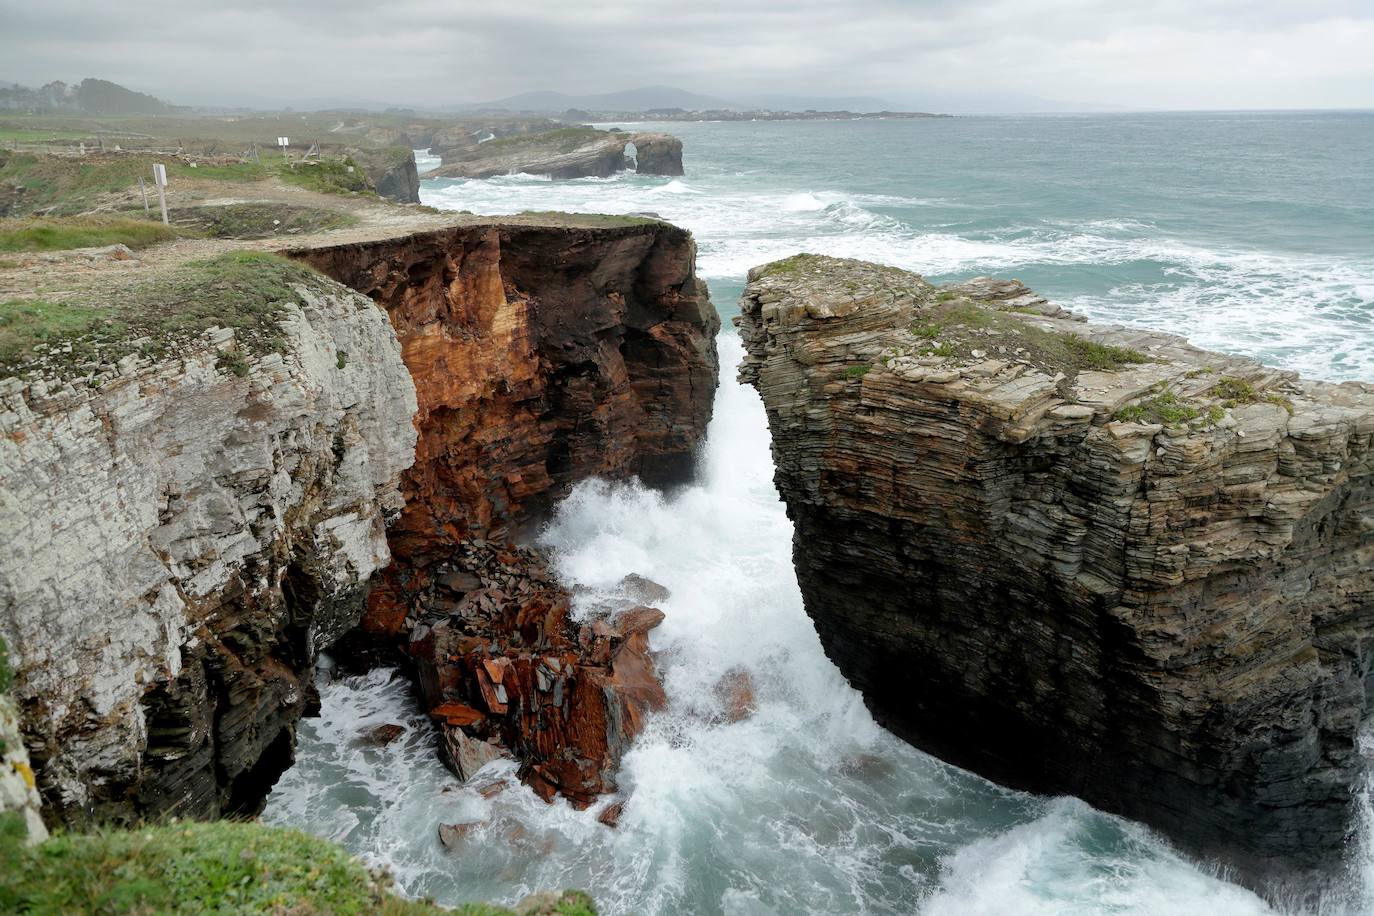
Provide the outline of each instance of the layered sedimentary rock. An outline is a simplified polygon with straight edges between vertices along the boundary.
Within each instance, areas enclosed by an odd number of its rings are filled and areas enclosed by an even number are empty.
[[[667,134],[612,132],[578,128],[562,128],[544,133],[531,133],[463,148],[445,150],[443,164],[431,174],[438,177],[486,178],[520,173],[545,175],[555,179],[607,177],[633,166],[642,174],[682,175],[682,141]],[[628,159],[625,151],[631,142],[635,145],[636,159]]]
[[[863,263],[801,256],[752,271],[738,320],[748,353],[740,378],[758,388],[767,409],[779,486],[795,525],[794,558],[806,605],[829,653],[882,723],[920,747],[1007,784],[1042,792],[1076,794],[1101,807],[1153,824],[1186,846],[1237,863],[1254,882],[1333,861],[1350,829],[1351,799],[1365,769],[1356,738],[1366,712],[1374,613],[1374,385],[1316,383],[1242,359],[1197,350],[1175,336],[1079,323],[1013,281],[981,280],[937,290],[913,274]]]
[[[414,461],[415,391],[386,317],[370,301],[324,278],[282,292],[280,339],[272,352],[236,358],[235,331],[215,328],[168,357],[146,357],[136,353],[86,375],[0,379],[0,626],[17,676],[12,693],[22,709],[25,737],[52,818],[65,822],[164,814],[201,817],[253,811],[291,758],[296,720],[313,700],[312,675],[317,652],[358,621],[369,577],[390,560],[383,522],[401,509],[400,473]]]
[[[512,547],[524,524],[539,517],[577,481],[594,476],[637,477],[654,486],[686,481],[709,418],[716,384],[718,317],[694,271],[694,247],[689,233],[655,220],[593,220],[569,226],[502,224],[451,229],[389,241],[299,251],[292,254],[376,300],[390,315],[419,394],[417,459],[401,485],[407,506],[389,534],[394,561],[371,593],[363,628],[371,645],[397,645],[415,660],[429,705],[457,702],[478,708],[483,721],[446,723],[447,759],[465,776],[489,754],[488,737],[522,758],[524,778],[546,796],[556,790],[581,804],[613,785],[614,764],[659,690],[647,657],[647,637],[620,621],[605,621],[612,631],[582,640],[583,627],[567,620],[567,596],[543,573],[536,557]],[[509,672],[499,710],[491,704],[501,671]],[[498,575],[490,571],[492,549],[508,560]]]

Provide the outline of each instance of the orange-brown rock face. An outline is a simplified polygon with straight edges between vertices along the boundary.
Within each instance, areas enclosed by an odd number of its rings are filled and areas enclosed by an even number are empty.
[[[406,509],[388,534],[394,561],[373,587],[363,625],[372,641],[404,647],[415,662],[423,693],[444,734],[442,752],[450,766],[463,777],[505,749],[522,759],[522,777],[546,798],[560,792],[580,805],[613,788],[613,768],[647,712],[665,701],[648,652],[648,632],[662,615],[646,608],[577,624],[570,619],[570,596],[548,576],[536,554],[509,547],[521,530],[582,478],[637,476],[653,486],[685,481],[707,424],[717,380],[717,315],[694,271],[695,248],[687,232],[657,221],[617,221],[614,225],[573,228],[505,223],[462,227],[397,239],[291,253],[377,301],[390,315],[418,392],[416,463],[401,482]]]
[[[402,483],[407,508],[389,534],[395,564],[373,596],[366,625],[375,631],[399,633],[405,601],[395,588],[440,558],[466,536],[505,540],[582,478],[636,475],[654,486],[685,480],[710,415],[717,374],[715,340],[719,319],[694,271],[695,248],[688,232],[666,224],[648,221],[604,228],[561,228],[510,224],[464,227],[400,239],[297,252],[292,254],[379,302],[391,317],[417,388],[419,441],[415,464]]]

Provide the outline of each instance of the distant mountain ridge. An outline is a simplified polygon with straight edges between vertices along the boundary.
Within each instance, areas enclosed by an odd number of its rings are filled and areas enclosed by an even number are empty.
[[[80,111],[91,114],[110,115],[165,114],[178,109],[153,96],[135,91],[104,79],[86,78],[74,87],[61,81],[54,81],[35,89],[16,84],[0,87],[0,109],[42,112]]]
[[[693,110],[718,109],[738,107],[723,99],[698,94],[668,86],[652,86],[609,93],[582,95],[572,95],[550,90],[527,92],[473,106],[476,110],[493,110],[559,112],[574,109],[629,111],[678,108]]]

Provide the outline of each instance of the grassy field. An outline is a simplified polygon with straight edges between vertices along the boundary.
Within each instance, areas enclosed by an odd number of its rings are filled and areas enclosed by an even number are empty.
[[[252,161],[192,165],[174,158],[140,154],[94,154],[78,158],[0,151],[0,183],[25,188],[19,199],[22,212],[52,209],[58,215],[81,213],[94,207],[102,195],[133,190],[142,176],[151,188],[153,163],[164,162],[170,183],[190,179],[248,183],[274,178],[310,190],[342,194],[372,194],[370,183],[364,171],[348,158],[327,158],[320,160],[284,159],[278,154],[263,155],[261,163]]]
[[[285,303],[296,299],[293,284],[325,282],[322,277],[303,265],[268,253],[240,251],[193,263],[130,288],[113,291],[94,289],[78,300],[14,299],[0,302],[0,378],[42,365],[70,373],[83,366],[114,363],[135,350],[154,357],[214,326],[236,328],[241,347],[248,353],[268,352],[281,344],[276,324]],[[225,367],[237,373],[247,366],[233,361],[238,354],[229,356]]]
[[[178,233],[173,229],[153,220],[97,216],[68,218],[40,218],[0,220],[0,252],[35,252],[123,244],[132,249],[138,249],[175,238]]]

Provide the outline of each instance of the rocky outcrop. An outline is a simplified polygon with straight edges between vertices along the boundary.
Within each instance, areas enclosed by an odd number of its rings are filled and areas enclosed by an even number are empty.
[[[443,164],[430,174],[435,177],[486,178],[521,173],[543,175],[556,179],[570,179],[588,177],[608,177],[637,163],[626,156],[627,147],[634,142],[639,170],[643,174],[682,175],[682,141],[666,134],[611,132],[585,128],[561,128],[551,131],[519,135],[462,148],[445,150]]]
[[[630,138],[635,148],[635,171],[641,174],[672,176],[680,176],[684,174],[683,161],[683,145],[680,139],[666,133],[636,133]]]
[[[370,296],[389,313],[417,388],[419,441],[415,464],[402,481],[406,508],[388,536],[395,559],[369,597],[362,643],[398,646],[413,660],[430,707],[460,711],[440,718],[448,764],[464,777],[503,749],[520,756],[525,779],[546,797],[557,791],[581,805],[613,786],[614,766],[643,716],[661,694],[647,656],[647,626],[608,619],[599,630],[569,621],[567,595],[542,572],[537,557],[513,547],[524,525],[538,518],[577,481],[594,476],[637,477],[658,486],[687,480],[709,418],[716,384],[718,317],[694,271],[694,246],[687,232],[657,221],[591,219],[574,226],[498,224],[458,228],[382,242],[297,251],[292,254]]]
[[[429,571],[426,588],[413,590],[407,651],[414,661],[423,699],[440,730],[440,756],[459,778],[470,779],[484,763],[510,752],[521,761],[520,777],[547,801],[559,793],[581,808],[616,788],[615,774],[622,756],[650,712],[667,705],[649,650],[648,632],[662,621],[663,613],[630,600],[603,607],[573,622],[571,595],[561,587],[536,551],[474,539],[457,546],[448,560]]]
[[[420,203],[419,192],[420,185],[417,167],[412,149],[400,145],[381,149],[351,150],[350,154],[364,170],[379,196],[402,203]]]
[[[17,818],[22,822],[25,839],[32,844],[47,839],[48,833],[40,813],[41,799],[37,791],[35,778],[22,737],[20,716],[14,702],[4,691],[6,685],[0,676],[0,822],[7,818]],[[0,656],[0,672],[5,662]],[[0,643],[0,655],[5,650]]]
[[[410,571],[429,565],[470,535],[509,540],[579,481],[593,476],[636,477],[659,486],[687,480],[711,411],[718,369],[714,337],[720,321],[694,268],[695,248],[688,232],[658,221],[593,217],[561,226],[507,222],[459,227],[392,240],[293,251],[291,255],[371,297],[389,314],[417,390],[417,460],[402,482],[406,508],[389,535],[399,566]],[[380,624],[379,607],[368,619]]]
[[[526,779],[546,795],[559,791],[581,805],[611,785],[619,755],[661,693],[647,654],[647,618],[572,623],[566,594],[551,583],[535,557],[501,568],[521,530],[583,477],[606,475],[666,484],[686,479],[709,416],[716,380],[716,314],[695,274],[691,235],[655,220],[579,217],[486,223],[293,253],[373,298],[293,266],[280,289],[256,274],[205,288],[226,311],[262,308],[272,319],[174,340],[108,343],[120,356],[90,360],[87,350],[49,346],[0,384],[0,635],[10,647],[24,736],[51,821],[70,823],[142,817],[252,814],[292,756],[296,722],[315,705],[312,677],[317,654],[366,617],[365,635],[349,645],[397,645],[444,680],[435,702],[480,704],[485,722],[446,732],[454,769],[471,769],[491,737],[523,759]],[[517,699],[505,719],[481,688],[488,663],[514,666],[502,689]],[[483,635],[484,646],[426,656],[419,626],[434,634]],[[469,619],[449,608],[476,588],[484,602]],[[530,628],[531,604],[561,609]],[[545,671],[554,659],[563,667],[545,691]],[[456,571],[480,577],[466,592]]]
[[[213,329],[168,356],[132,355],[82,376],[0,379],[0,633],[10,647],[26,740],[51,818],[68,823],[166,814],[198,817],[253,812],[291,758],[296,720],[313,703],[312,672],[317,653],[359,620],[368,578],[390,560],[383,522],[401,509],[400,474],[414,459],[415,391],[386,317],[370,301],[324,278],[283,290],[277,345],[269,352],[243,357],[232,330]]]
[[[1076,796],[1153,825],[1184,845],[1235,863],[1256,884],[1334,860],[1350,829],[1351,797],[1365,770],[1356,737],[1366,713],[1374,614],[1374,386],[1311,382],[1243,359],[1200,351],[1171,335],[1079,324],[1015,282],[982,280],[940,290],[909,273],[857,262],[802,256],[752,271],[738,320],[748,352],[740,377],[758,388],[767,409],[780,492],[795,523],[794,558],[805,601],[827,650],[882,723],[920,747],[1012,786]]]

